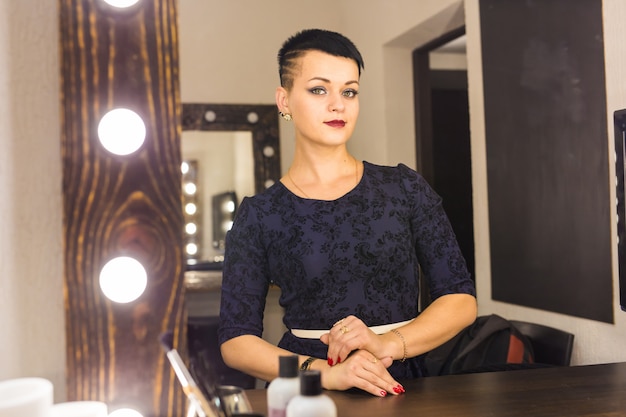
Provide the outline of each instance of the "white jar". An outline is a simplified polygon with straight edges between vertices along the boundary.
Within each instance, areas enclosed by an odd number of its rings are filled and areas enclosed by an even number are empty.
[[[286,417],[286,408],[289,401],[300,393],[300,382],[298,372],[298,355],[291,355],[289,356],[279,356],[279,376],[270,383],[267,389],[267,395],[268,417]]]
[[[331,398],[324,394],[321,385],[321,375],[319,371],[311,370],[301,372],[300,377],[300,395],[296,396],[288,403],[287,408],[286,417],[337,417],[337,412],[336,406]]]

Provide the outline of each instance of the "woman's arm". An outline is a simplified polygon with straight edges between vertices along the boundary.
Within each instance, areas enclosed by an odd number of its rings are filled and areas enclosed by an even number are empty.
[[[393,360],[389,357],[380,359],[365,351],[361,351],[354,354],[340,366],[330,367],[325,359],[316,360],[311,363],[310,369],[320,370],[322,378],[322,385],[325,389],[344,390],[356,387],[377,396],[385,396],[389,394],[397,395],[405,391],[399,382],[395,381],[387,371]],[[230,367],[241,371],[263,380],[270,381],[278,376],[279,364],[278,356],[294,354],[275,346],[256,336],[248,335],[242,335],[224,342],[221,346],[221,352],[225,363]],[[299,363],[301,364],[309,357],[299,355]]]
[[[278,376],[279,366],[279,362],[278,357],[282,355],[290,355],[294,353],[278,347],[254,335],[243,335],[228,340],[220,346],[223,361],[230,367],[258,378],[269,382]],[[301,356],[299,362],[300,364],[305,361],[307,357]]]
[[[367,350],[378,358],[392,357],[395,361],[425,353],[446,342],[475,320],[477,313],[476,298],[468,294],[448,294],[440,297],[434,301],[413,321],[393,331],[380,335],[374,333],[357,317],[351,316],[334,326],[328,334],[322,336],[321,341],[329,345],[328,355],[329,363],[334,364],[343,362],[352,351],[359,349]]]
[[[406,357],[413,357],[427,352],[441,345],[453,337],[466,327],[475,321],[477,314],[477,306],[475,297],[468,294],[450,294],[442,296],[435,300],[414,320],[410,323],[397,329],[402,338],[397,333],[391,332],[380,335],[380,343],[377,354],[385,356],[389,355],[396,359],[401,359],[405,356],[404,349],[406,345]]]

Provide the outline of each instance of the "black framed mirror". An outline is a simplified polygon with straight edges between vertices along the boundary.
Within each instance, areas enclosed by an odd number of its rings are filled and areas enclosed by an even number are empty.
[[[200,103],[182,103],[182,130],[213,131],[248,131],[252,134],[255,192],[259,193],[280,179],[281,173],[280,158],[278,113],[275,105],[216,104]]]
[[[185,222],[185,252],[189,269],[202,269],[219,267],[224,248],[225,233],[229,230],[235,211],[243,197],[259,193],[273,185],[281,177],[278,112],[275,105],[220,104],[203,103],[182,103],[182,129],[181,144],[183,164],[183,198]],[[231,195],[229,202],[215,204],[225,199],[218,196]]]

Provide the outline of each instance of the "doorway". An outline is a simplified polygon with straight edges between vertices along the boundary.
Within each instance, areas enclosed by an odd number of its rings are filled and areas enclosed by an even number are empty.
[[[464,47],[465,27],[448,33],[415,50],[413,56],[414,92],[415,108],[417,168],[426,180],[442,198],[444,208],[449,218],[471,275],[475,279],[474,244],[470,139],[467,79],[467,72],[465,68],[439,68],[431,63],[431,53],[437,51],[448,51]],[[461,51],[464,60],[466,55]]]

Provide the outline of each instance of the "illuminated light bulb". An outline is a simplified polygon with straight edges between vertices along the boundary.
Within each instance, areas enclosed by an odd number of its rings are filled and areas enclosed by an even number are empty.
[[[129,408],[122,408],[124,409],[119,409],[114,411],[110,413],[108,417],[143,417],[143,415],[137,411]]]
[[[184,190],[187,195],[193,195],[196,193],[197,189],[197,188],[196,184],[189,182],[184,185]]]
[[[227,232],[232,228],[233,222],[234,221],[227,221],[223,223],[223,228],[225,232]]]
[[[103,116],[98,125],[98,136],[101,143],[105,149],[114,154],[119,155],[128,155],[138,150],[144,143],[146,136],[146,128],[144,122],[138,114],[131,110],[123,108],[119,108],[110,111]]]
[[[185,211],[187,214],[192,215],[196,213],[197,209],[197,208],[196,204],[193,203],[189,203],[185,205]]]
[[[187,174],[189,171],[190,167],[188,163],[186,162],[182,162],[181,165],[181,171],[183,175]]]
[[[185,230],[187,234],[192,235],[196,233],[197,231],[197,226],[196,224],[191,222],[192,223],[187,223],[185,227]]]
[[[198,246],[194,243],[190,243],[186,245],[186,253],[189,255],[193,255],[197,254],[198,250]]]
[[[106,3],[114,7],[121,8],[125,8],[130,7],[136,4],[140,0],[104,0],[105,2]]]
[[[117,257],[107,262],[101,270],[99,282],[101,289],[107,298],[115,302],[122,303],[132,302],[142,295],[146,288],[147,284],[147,274],[142,264],[133,258],[129,257]]]
[[[235,210],[235,203],[232,201],[227,201],[224,206],[225,211],[228,212],[233,213]]]

